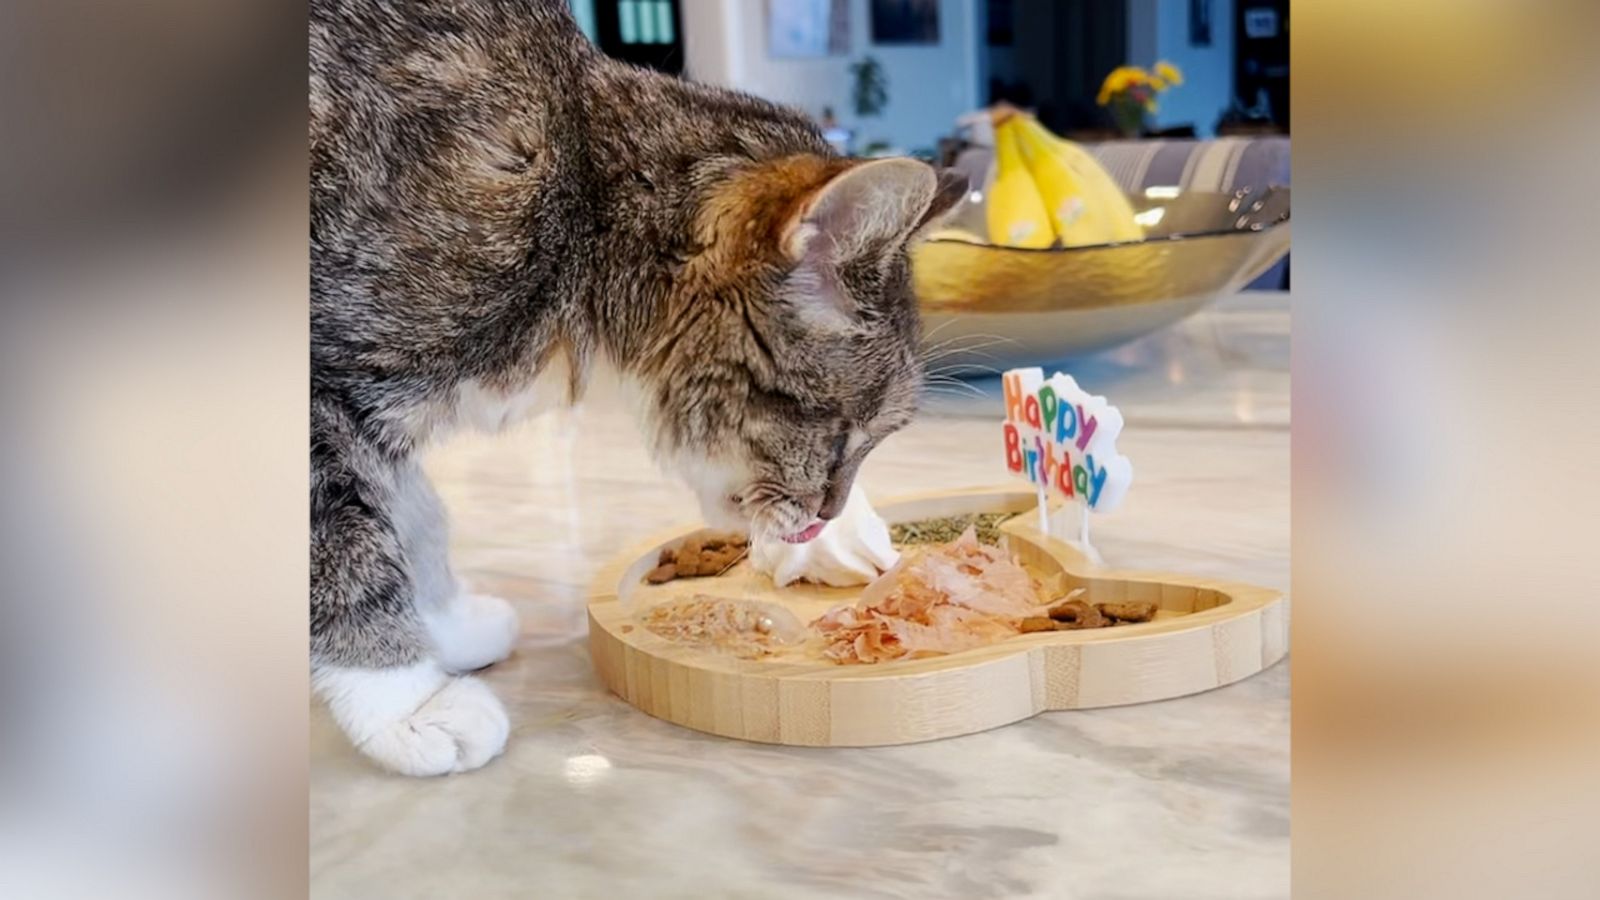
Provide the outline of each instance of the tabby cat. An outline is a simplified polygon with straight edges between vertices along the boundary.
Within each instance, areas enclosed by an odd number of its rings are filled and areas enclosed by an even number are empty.
[[[907,245],[965,192],[965,180],[909,159],[861,161],[838,157],[801,114],[739,93],[704,87],[608,60],[582,37],[562,0],[313,0],[310,13],[311,373],[311,651],[314,687],[354,745],[385,768],[418,776],[480,767],[504,748],[509,722],[500,701],[470,672],[507,657],[518,632],[516,616],[506,601],[464,591],[446,562],[445,515],[416,458],[425,446],[459,427],[497,428],[532,412],[579,398],[595,365],[613,366],[640,400],[642,434],[655,458],[695,488],[708,521],[799,541],[839,512],[865,453],[911,418],[920,390],[919,321],[909,286]]]

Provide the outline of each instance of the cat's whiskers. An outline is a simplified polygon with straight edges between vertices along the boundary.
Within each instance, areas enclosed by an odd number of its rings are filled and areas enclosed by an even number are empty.
[[[925,393],[930,395],[964,397],[969,396],[984,398],[988,396],[983,391],[967,383],[958,381],[947,383],[936,383],[925,387]]]
[[[929,396],[966,397],[987,398],[987,393],[960,376],[1003,374],[997,367],[981,362],[972,361],[972,356],[994,360],[994,354],[986,352],[987,348],[1015,341],[998,335],[986,334],[956,336],[925,347],[921,354],[924,370],[924,393]],[[948,363],[941,361],[958,356],[963,359]]]
[[[993,366],[982,363],[972,362],[959,362],[949,364],[938,369],[925,373],[925,377],[934,377],[971,376],[976,374],[997,376],[1004,375],[1002,371]]]
[[[944,346],[923,354],[922,359],[923,364],[927,365],[952,356],[963,355],[975,355],[990,358],[995,358],[993,354],[985,352],[988,348],[1008,343],[1016,343],[1009,338],[995,337],[991,339],[963,346]],[[981,336],[972,336],[976,338]]]
[[[921,358],[925,361],[981,347],[993,346],[999,343],[1016,343],[1015,339],[987,333],[957,335],[935,343],[928,343],[926,336],[920,352]],[[965,339],[969,339],[978,342],[971,347],[952,346]]]
[[[725,574],[736,566],[749,555],[749,543],[745,548],[715,575],[719,577]]]
[[[959,320],[954,318],[950,318],[931,329],[925,332],[922,338],[924,345],[941,331],[947,328]]]
[[[955,387],[977,391],[981,393],[981,389],[974,385],[964,379],[948,376],[941,375],[929,379],[924,383],[936,386],[944,386]]]
[[[780,537],[787,533],[777,521],[780,517],[774,510],[785,504],[794,505],[790,494],[783,486],[773,482],[757,481],[748,486],[742,493],[742,506],[750,512],[752,540]],[[804,523],[792,523],[797,528]]]

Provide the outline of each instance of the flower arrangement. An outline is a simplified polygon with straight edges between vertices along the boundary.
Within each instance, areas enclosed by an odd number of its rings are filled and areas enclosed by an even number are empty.
[[[1099,105],[1108,108],[1119,130],[1129,137],[1137,137],[1143,129],[1145,116],[1158,110],[1156,96],[1183,82],[1181,71],[1169,62],[1159,60],[1150,71],[1134,66],[1120,66],[1107,75],[1096,98]]]

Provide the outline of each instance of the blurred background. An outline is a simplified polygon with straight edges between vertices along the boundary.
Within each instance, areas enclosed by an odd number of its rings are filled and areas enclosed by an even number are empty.
[[[1095,98],[1107,73],[1131,61],[1168,60],[1184,72],[1184,90],[1167,97],[1145,124],[1149,136],[1183,137],[1289,133],[1289,5],[1287,0],[1110,0],[1088,3],[1029,0],[570,0],[576,17],[590,38],[612,56],[706,83],[734,87],[800,108],[836,126],[849,153],[891,152],[937,158],[961,115],[1002,100],[1037,110],[1040,121],[1055,133],[1078,140],[1115,137],[1117,124]]]

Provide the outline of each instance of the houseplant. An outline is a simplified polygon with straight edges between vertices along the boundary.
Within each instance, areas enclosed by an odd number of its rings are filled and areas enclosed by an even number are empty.
[[[853,109],[856,115],[863,119],[880,115],[888,102],[888,81],[881,64],[874,57],[866,56],[860,61],[851,65]],[[862,150],[863,155],[871,156],[888,148],[888,142],[883,140],[872,140]]]

